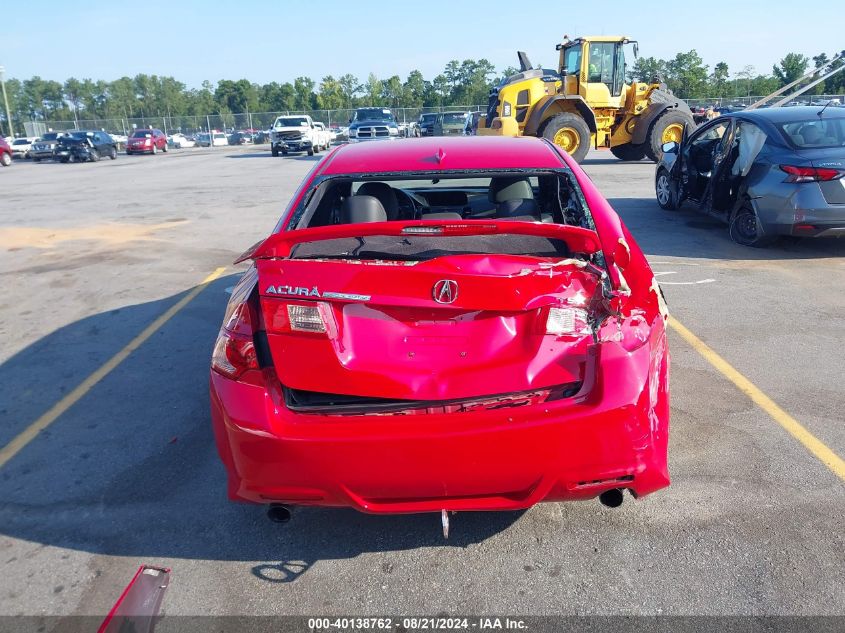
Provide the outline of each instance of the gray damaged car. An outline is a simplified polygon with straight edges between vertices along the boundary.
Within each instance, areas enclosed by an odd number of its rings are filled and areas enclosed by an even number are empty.
[[[845,236],[845,107],[779,107],[735,112],[721,116],[685,135],[680,144],[668,143],[663,146],[663,156],[656,168],[655,187],[658,204],[667,211],[677,209],[685,202],[689,202],[705,213],[723,220],[728,225],[731,238],[739,244],[758,247],[765,246],[786,235],[800,237]]]

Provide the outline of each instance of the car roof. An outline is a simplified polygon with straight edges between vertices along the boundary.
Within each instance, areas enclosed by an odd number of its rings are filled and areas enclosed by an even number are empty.
[[[482,137],[430,137],[389,141],[375,141],[343,145],[326,158],[320,173],[326,175],[430,171],[535,169],[559,169],[568,165],[549,142],[531,137]]]
[[[779,124],[816,118],[824,106],[792,106],[788,107],[762,108],[751,110],[743,110],[727,114],[726,116],[741,117],[752,121],[761,120]],[[825,109],[822,118],[845,118],[845,108],[837,107],[832,105]]]

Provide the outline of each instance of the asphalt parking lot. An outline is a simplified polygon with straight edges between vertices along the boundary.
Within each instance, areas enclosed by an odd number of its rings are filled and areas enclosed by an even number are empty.
[[[845,481],[673,330],[670,335],[672,361],[671,488],[611,511],[596,502],[540,505],[522,514],[458,514],[444,543],[437,515],[378,517],[343,510],[303,509],[284,527],[269,522],[260,508],[227,503],[223,469],[217,458],[208,420],[207,377],[210,354],[230,288],[242,267],[230,266],[236,256],[271,230],[292,193],[318,157],[272,158],[266,146],[193,150],[72,165],[19,161],[0,172],[0,385],[0,446],[6,445],[39,418],[54,421],[0,468],[0,613],[36,615],[105,614],[141,562],[173,568],[165,614],[434,614],[439,612],[541,614],[811,615],[845,613]],[[845,301],[845,241],[807,241],[758,251],[732,244],[724,227],[689,210],[663,212],[653,200],[653,163],[622,163],[604,153],[593,154],[583,166],[624,219],[654,266],[674,318],[749,381],[837,456],[845,457],[845,365],[842,354]],[[212,273],[218,276],[143,340],[132,340]],[[126,359],[91,384],[82,381],[122,350]]]

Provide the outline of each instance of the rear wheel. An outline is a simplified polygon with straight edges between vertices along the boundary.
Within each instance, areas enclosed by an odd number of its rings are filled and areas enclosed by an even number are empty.
[[[113,145],[110,149],[109,154],[109,158],[114,161],[117,157],[117,151],[116,149]]]
[[[585,121],[580,117],[571,113],[562,113],[553,117],[546,122],[542,129],[541,135],[554,143],[569,154],[579,164],[586,156],[590,146],[591,133]]]
[[[690,114],[676,109],[669,109],[662,114],[651,124],[645,145],[646,154],[650,160],[657,162],[663,155],[662,147],[664,143],[671,142],[681,143],[685,126],[692,130],[696,125]]]
[[[732,240],[741,245],[753,247],[765,247],[773,244],[776,240],[775,236],[763,234],[756,212],[750,204],[746,203],[732,215],[729,226],[729,233]]]
[[[661,167],[656,174],[655,185],[656,198],[660,207],[666,210],[675,210],[679,208],[677,190],[677,184],[671,178],[670,174],[665,168]]]
[[[644,144],[635,145],[630,143],[616,146],[610,148],[611,153],[616,157],[624,161],[638,161],[645,157],[646,152],[646,148]]]
[[[166,143],[164,145],[163,143],[162,150],[165,154],[166,153],[168,152],[168,147]]]
[[[11,164],[12,160],[10,155],[6,153],[2,153],[1,155],[0,153],[0,164],[2,164],[2,166],[7,167]]]
[[[157,154],[157,152],[158,150],[156,145],[154,144],[153,143],[151,152],[153,155]]]

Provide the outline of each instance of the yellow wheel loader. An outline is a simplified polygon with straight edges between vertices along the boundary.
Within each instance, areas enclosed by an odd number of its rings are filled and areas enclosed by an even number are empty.
[[[564,149],[578,162],[582,162],[590,147],[608,149],[621,160],[639,160],[646,156],[655,162],[662,154],[662,144],[671,141],[680,142],[686,125],[691,129],[696,125],[688,105],[676,97],[660,82],[626,84],[625,47],[630,44],[636,57],[638,43],[623,36],[582,37],[570,40],[566,35],[562,44],[558,44],[559,66],[557,71],[532,67],[525,53],[518,52],[521,72],[505,79],[491,90],[487,113],[480,119],[477,133],[481,135],[530,136],[545,137]]]

